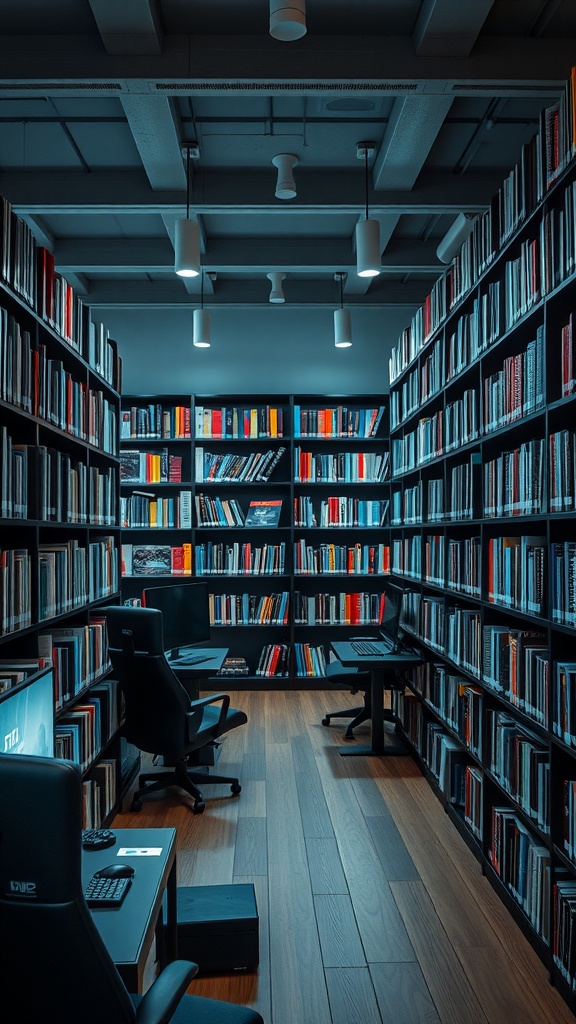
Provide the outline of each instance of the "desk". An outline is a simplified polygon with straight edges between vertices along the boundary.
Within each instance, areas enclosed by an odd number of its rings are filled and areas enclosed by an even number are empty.
[[[198,655],[210,655],[210,659],[190,666],[185,663],[172,662],[167,654],[168,663],[184,686],[191,699],[198,699],[199,693],[197,683],[200,678],[217,674],[228,654],[229,648],[221,648],[209,647],[205,648],[195,647],[190,649],[191,654]]]
[[[177,958],[176,863],[176,830],[172,828],[138,829],[113,829],[117,840],[115,846],[94,850],[82,850],[82,882],[84,887],[96,871],[107,865],[118,862],[131,864],[135,870],[131,885],[121,905],[117,908],[91,909],[93,920],[130,993],[142,992],[144,971],[157,926],[161,924],[163,895],[167,891],[166,963]],[[119,849],[161,848],[161,854],[152,856],[119,855]]]
[[[408,751],[399,736],[393,741],[385,731],[384,724],[385,720],[395,721],[394,716],[386,715],[384,708],[384,682],[382,669],[388,668],[396,670],[413,667],[423,660],[418,654],[398,652],[374,657],[357,655],[349,641],[332,641],[331,646],[339,660],[346,667],[355,667],[370,670],[371,678],[371,745],[350,745],[339,749],[341,756],[364,756],[407,755]]]

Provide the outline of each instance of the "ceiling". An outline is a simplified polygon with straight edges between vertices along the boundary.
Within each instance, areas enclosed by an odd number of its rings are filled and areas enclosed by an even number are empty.
[[[338,287],[333,276],[344,271],[346,303],[379,306],[421,303],[442,268],[435,249],[458,213],[483,210],[537,126],[540,111],[558,95],[575,59],[576,2],[565,0],[307,0],[307,34],[300,40],[280,43],[268,34],[268,0],[0,0],[0,191],[32,227],[37,239],[55,253],[57,267],[93,307],[174,308],[198,302],[200,279],[182,280],[174,275],[174,224],[186,211],[186,176],[182,144],[196,141],[199,155],[192,162],[190,215],[200,222],[206,298],[214,306],[268,303],[270,271],[284,271],[286,303],[334,305]],[[381,225],[382,273],[374,279],[359,278],[355,272],[354,228],[365,211],[365,166],[357,155],[358,142],[374,144],[369,166],[369,212]],[[276,171],[271,158],[280,153],[295,154],[296,199],[275,198]]]

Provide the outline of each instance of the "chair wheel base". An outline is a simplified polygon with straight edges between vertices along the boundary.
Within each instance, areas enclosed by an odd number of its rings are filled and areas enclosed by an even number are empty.
[[[143,806],[142,801],[135,799],[134,799],[131,804],[131,811],[135,813],[141,811]]]
[[[193,814],[200,814],[204,812],[205,808],[205,802],[202,800],[195,800],[193,807]]]
[[[242,789],[241,785],[240,784],[236,782],[231,785],[231,790],[232,794],[236,795],[240,793]]]
[[[324,717],[326,718],[322,719],[321,724],[324,726],[330,726],[330,718],[328,717]]]

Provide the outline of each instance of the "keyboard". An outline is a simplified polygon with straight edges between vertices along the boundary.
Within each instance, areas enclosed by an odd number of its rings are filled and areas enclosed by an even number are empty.
[[[100,829],[92,828],[82,830],[82,845],[84,849],[102,849],[114,845],[116,841],[116,837],[114,832],[108,829]]]
[[[191,666],[211,660],[213,656],[197,654],[195,655],[185,655],[170,662],[171,665],[187,666]]]
[[[384,654],[392,652],[392,647],[388,648],[386,644],[382,641],[373,642],[369,641],[351,641],[351,646],[354,652],[361,656],[381,656]]]
[[[131,878],[101,878],[93,876],[86,888],[84,894],[88,906],[92,908],[97,908],[116,907],[121,904],[126,894],[131,882]]]

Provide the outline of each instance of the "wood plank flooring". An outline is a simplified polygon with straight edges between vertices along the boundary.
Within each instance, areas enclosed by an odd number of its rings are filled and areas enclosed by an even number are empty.
[[[243,790],[233,799],[225,786],[204,786],[205,814],[193,816],[182,793],[172,790],[146,800],[142,812],[117,814],[115,827],[174,826],[178,831],[178,878],[180,885],[254,882],[259,913],[261,962],[258,972],[196,978],[189,991],[256,1007],[267,1024],[548,1024],[575,1024],[576,1019],[549,981],[543,965],[504,908],[411,757],[341,757],[338,752],[346,722],[336,720],[329,729],[319,724],[326,711],[353,704],[354,697],[339,691],[233,692],[232,704],[248,712],[248,725],[226,736],[216,770],[239,775]],[[358,739],[365,742],[370,729],[368,723],[356,731]]]

